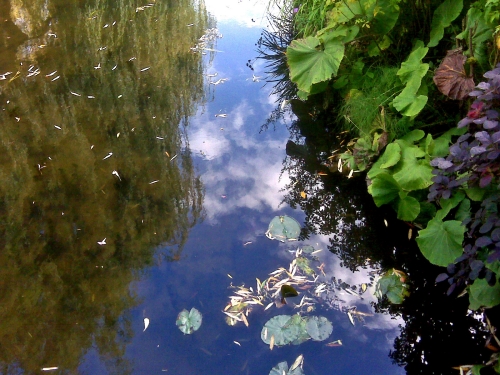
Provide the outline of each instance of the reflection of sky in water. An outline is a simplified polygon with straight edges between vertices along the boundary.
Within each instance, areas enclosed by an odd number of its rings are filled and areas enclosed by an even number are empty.
[[[264,234],[271,219],[278,214],[287,214],[303,221],[303,214],[280,205],[283,195],[280,190],[289,180],[281,172],[288,135],[285,126],[278,124],[275,131],[258,132],[273,107],[273,100],[269,97],[270,87],[263,87],[263,82],[252,82],[252,72],[245,64],[256,57],[255,44],[260,35],[260,29],[256,27],[242,29],[240,25],[255,26],[244,20],[253,18],[258,8],[252,1],[227,1],[229,7],[248,6],[239,13],[229,9],[218,21],[218,28],[225,36],[217,42],[218,53],[208,73],[219,72],[215,79],[230,78],[223,84],[209,87],[214,91],[214,100],[199,110],[188,126],[189,144],[206,190],[204,203],[207,219],[192,229],[180,261],[171,263],[163,262],[156,268],[152,268],[134,288],[143,303],[131,312],[135,335],[128,348],[127,357],[132,363],[134,374],[153,374],[168,369],[169,374],[267,374],[274,365],[286,359],[290,365],[299,354],[305,354],[305,374],[401,374],[405,371],[392,365],[388,356],[401,321],[382,314],[367,318],[365,323],[352,326],[346,314],[335,310],[320,309],[315,313],[326,316],[333,322],[334,330],[328,342],[341,339],[345,346],[331,349],[322,343],[308,341],[300,345],[276,348],[272,351],[260,340],[260,332],[264,323],[274,315],[295,313],[290,306],[264,311],[261,307],[249,315],[250,326],[227,327],[222,312],[230,292],[227,288],[231,282],[235,285],[254,285],[256,276],[264,280],[268,273],[281,266],[287,267],[293,256],[285,250],[298,246],[268,240]],[[306,243],[325,250],[318,255],[325,266],[328,280],[333,276],[355,286],[368,281],[367,269],[354,273],[340,267],[337,259],[327,251],[328,237],[314,236]],[[176,316],[183,309],[198,308],[203,314],[203,323],[199,331],[189,336],[183,335],[175,325]],[[369,293],[365,292],[363,300],[346,293],[339,295],[347,306],[357,305],[360,311],[371,312]],[[107,373],[91,351],[80,369],[86,373]],[[215,2],[221,7],[214,11],[216,16],[225,3],[213,0],[208,2],[208,10]],[[150,318],[150,327],[143,333],[143,317]],[[254,75],[263,75],[261,64],[255,64]],[[215,117],[220,113],[227,114],[227,118]],[[234,23],[229,20],[230,15],[237,16]]]

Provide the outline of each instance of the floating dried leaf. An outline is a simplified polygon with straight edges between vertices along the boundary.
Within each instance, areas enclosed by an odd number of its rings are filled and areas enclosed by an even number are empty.
[[[302,354],[298,356],[290,368],[290,372],[294,370],[298,367],[302,365],[303,363],[303,356]]]

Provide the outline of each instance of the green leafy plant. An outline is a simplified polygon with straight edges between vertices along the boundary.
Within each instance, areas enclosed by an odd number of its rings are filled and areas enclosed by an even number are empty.
[[[424,46],[422,41],[417,40],[413,49],[406,61],[401,64],[401,67],[397,73],[405,87],[399,95],[395,97],[392,103],[395,109],[404,115],[410,117],[415,116],[422,111],[428,100],[426,83],[422,81],[429,69],[429,64],[421,62],[430,48]]]
[[[320,38],[312,37],[292,41],[291,45],[287,49],[287,59],[290,70],[290,79],[297,84],[298,88],[305,97],[316,92],[314,85],[329,81],[337,72],[344,55],[344,48],[343,38],[347,33],[347,28],[344,29],[337,32],[333,32]],[[324,87],[319,88],[315,87],[317,91],[323,91]]]
[[[429,134],[425,139],[425,133],[420,130],[414,130],[404,137],[389,144],[383,154],[371,168],[367,176],[373,181],[368,189],[377,206],[390,203],[394,205],[400,220],[411,221],[416,219],[420,212],[420,204],[418,198],[411,195],[420,190],[425,189],[432,184],[432,168],[429,163],[430,156],[428,152],[431,147],[432,138]]]
[[[341,160],[352,170],[364,171],[371,165],[380,152],[387,144],[387,133],[382,130],[376,129],[380,131],[375,131],[371,134],[351,141],[348,147],[351,145],[352,149],[348,149],[348,151],[340,155]]]
[[[463,0],[445,0],[439,5],[435,11],[432,19],[430,35],[430,40],[427,46],[430,47],[435,47],[443,37],[445,28],[450,26],[453,21],[459,16],[462,10],[463,6]]]

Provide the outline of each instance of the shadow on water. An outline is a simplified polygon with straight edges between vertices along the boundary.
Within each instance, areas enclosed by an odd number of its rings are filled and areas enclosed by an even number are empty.
[[[0,49],[0,124],[0,221],[0,374],[38,373],[42,367],[58,366],[63,372],[76,373],[81,356],[93,347],[112,373],[127,374],[132,369],[123,357],[125,346],[133,336],[129,315],[123,314],[139,302],[128,286],[139,277],[143,268],[156,262],[154,251],[159,244],[168,244],[172,253],[162,254],[171,260],[179,259],[190,229],[203,218],[203,187],[193,168],[184,127],[197,106],[205,102],[201,56],[189,51],[207,27],[208,18],[203,5],[189,1],[164,2],[140,8],[133,1],[44,1],[2,0],[0,4],[2,45]]]
[[[291,135],[287,145],[287,157],[284,163],[283,174],[290,176],[290,182],[284,189],[284,202],[294,208],[300,208],[306,215],[301,235],[303,240],[319,234],[328,236],[330,241],[329,250],[338,256],[343,266],[355,271],[372,266],[387,270],[393,268],[404,271],[410,279],[410,294],[401,305],[393,305],[385,298],[372,305],[376,312],[402,318],[404,323],[389,355],[394,363],[405,368],[407,374],[456,374],[460,365],[487,363],[493,353],[484,346],[489,333],[480,313],[476,316],[468,310],[468,297],[456,298],[446,296],[447,285],[435,284],[436,276],[442,272],[441,268],[431,265],[421,254],[415,241],[416,229],[409,224],[397,220],[395,212],[389,207],[377,208],[368,192],[364,174],[350,178],[337,171],[337,164],[333,165],[329,157],[350,140],[343,135],[335,121],[337,117],[330,107],[324,105],[334,98],[324,98],[332,93],[312,96],[306,102],[298,101],[292,91],[284,89],[290,81],[285,68],[286,61],[283,57],[283,34],[292,35],[285,30],[274,33],[264,31],[261,43],[260,58],[267,62],[268,74],[271,83],[278,82],[274,89],[278,95],[278,106],[262,127],[266,129],[278,120],[293,115],[294,119],[287,125]],[[493,325],[498,327],[499,307],[486,312]],[[277,29],[291,27],[291,24],[280,24]]]

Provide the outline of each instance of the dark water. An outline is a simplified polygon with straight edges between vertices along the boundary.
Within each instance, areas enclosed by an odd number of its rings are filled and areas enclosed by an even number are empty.
[[[378,304],[371,285],[361,298],[339,289],[336,305],[317,299],[314,314],[327,317],[334,326],[329,340],[276,347],[272,351],[261,339],[262,326],[274,315],[296,313],[293,302],[279,309],[256,306],[248,317],[249,325],[227,326],[223,312],[234,286],[252,286],[280,267],[288,267],[296,249],[307,244],[322,250],[311,264],[322,283],[334,277],[354,287],[369,282],[374,270],[408,261],[378,255],[393,244],[387,238],[397,236],[382,224],[390,216],[375,210],[363,194],[364,181],[342,188],[329,178],[317,174],[319,166],[304,165],[286,156],[285,150],[295,118],[290,111],[268,131],[258,132],[276,106],[271,86],[254,77],[265,76],[263,63],[255,58],[266,6],[245,1],[207,4],[207,8],[186,0],[138,4],[130,1],[0,1],[2,41],[0,56],[0,149],[0,374],[56,373],[61,374],[266,374],[282,360],[290,364],[303,353],[305,374],[402,374],[406,372],[389,357],[396,339],[405,344],[392,355],[401,366],[413,362],[416,373],[426,369],[428,356],[411,349],[423,339],[420,319],[430,320],[414,306],[409,312]],[[264,235],[273,216],[289,215],[304,225],[304,241],[284,243],[270,240]],[[196,307],[203,315],[202,327],[192,335],[184,335],[174,324],[179,311]],[[205,54],[192,51],[200,37],[216,26],[218,37],[207,42]],[[345,311],[352,306],[371,315],[351,323]],[[333,340],[342,340],[342,347],[324,346]],[[210,84],[222,78],[229,79],[217,85]],[[448,331],[441,335],[453,340]],[[145,331],[144,318],[150,319]]]

